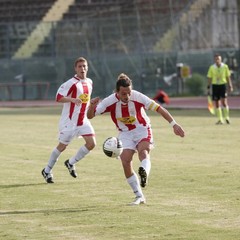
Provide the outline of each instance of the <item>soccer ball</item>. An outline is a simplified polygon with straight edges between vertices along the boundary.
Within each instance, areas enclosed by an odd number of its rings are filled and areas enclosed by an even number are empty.
[[[115,158],[119,157],[123,150],[122,142],[117,138],[115,137],[110,137],[106,139],[103,144],[103,152],[104,152],[106,156],[113,158]]]

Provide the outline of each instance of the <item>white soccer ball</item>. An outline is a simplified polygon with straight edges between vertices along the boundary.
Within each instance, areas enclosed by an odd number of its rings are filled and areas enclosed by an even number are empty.
[[[106,139],[103,144],[103,152],[104,152],[106,156],[113,158],[115,158],[119,157],[123,150],[122,142],[116,137],[110,137]]]

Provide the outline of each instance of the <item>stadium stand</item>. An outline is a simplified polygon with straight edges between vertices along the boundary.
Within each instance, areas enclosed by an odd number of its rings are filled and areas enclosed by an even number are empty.
[[[176,70],[176,63],[181,62],[191,65],[191,70],[205,74],[207,65],[211,63],[214,48],[235,47],[238,42],[237,27],[236,21],[238,13],[234,1],[224,1],[229,11],[215,11],[219,4],[219,0],[183,0],[179,1],[161,0],[34,0],[0,0],[0,66],[2,89],[5,93],[5,98],[10,98],[14,100],[17,95],[21,95],[19,87],[30,85],[27,98],[46,98],[45,89],[51,97],[55,92],[55,88],[64,79],[72,74],[72,60],[81,55],[87,57],[90,61],[92,78],[96,80],[98,95],[103,95],[112,91],[112,85],[102,82],[102,78],[111,79],[123,69],[131,75],[133,79],[137,79],[136,88],[151,93],[154,89],[161,88],[174,92],[177,87],[176,80],[170,87],[161,80],[163,76],[172,75]],[[236,49],[226,52],[224,58],[238,61],[240,55]],[[224,34],[219,35],[220,42],[215,31],[219,28],[212,28],[220,23],[224,25]],[[25,84],[19,83],[14,77],[22,73],[27,79]],[[6,88],[7,82],[11,83],[10,90]],[[234,69],[239,69],[238,64],[234,64]],[[40,86],[38,82],[48,83]],[[195,52],[196,49],[201,49],[200,53]],[[192,53],[187,52],[192,49]]]
[[[40,1],[34,0],[1,0],[0,15],[0,58],[11,58],[19,48],[29,36],[33,30],[42,19],[52,5],[56,0],[44,0]]]
[[[17,22],[36,21],[40,21],[46,13],[48,10],[56,0],[43,0],[39,1],[37,0],[1,0],[0,15],[0,21],[1,23],[12,22]]]
[[[159,35],[163,35],[172,24],[168,16],[183,11],[189,0],[175,1],[169,6],[169,0],[154,0],[150,1],[142,0],[135,1],[121,0],[70,0],[70,2],[65,0],[44,0],[40,1],[34,0],[2,0],[0,10],[0,41],[1,45],[0,52],[0,58],[8,57],[19,58],[23,57],[39,56],[70,55],[74,52],[76,48],[82,48],[84,44],[79,39],[79,34],[85,34],[87,28],[89,33],[82,38],[89,45],[89,49],[95,49],[100,47],[95,37],[101,37],[101,40],[104,44],[103,49],[113,53],[120,52],[135,52],[140,50],[145,51],[151,50],[151,46],[156,42]],[[66,48],[65,43],[69,41],[69,37],[72,33],[73,43],[72,48]],[[136,45],[136,39],[142,41],[142,46]],[[60,2],[55,11],[50,12],[58,2]],[[70,35],[64,34],[70,29]],[[73,27],[76,33],[74,37],[73,29]],[[63,11],[64,5],[66,6]]]
[[[63,15],[63,19],[57,23],[54,32],[54,38],[56,42],[55,46],[54,53],[60,56],[69,56],[77,49],[83,49],[83,53],[89,54],[94,51],[106,51],[113,54],[120,53],[131,53],[151,51],[153,45],[161,35],[171,27],[172,23],[169,18],[170,10],[175,14],[184,10],[185,7],[189,0],[184,0],[180,2],[174,2],[173,6],[169,7],[169,1],[165,0],[154,0],[150,1],[142,0],[137,1],[119,0],[75,0],[75,4],[71,5],[68,12]],[[50,39],[46,39],[46,41],[40,46],[39,51],[33,56],[40,56],[46,52],[47,46],[52,43]],[[71,48],[64,47],[71,41]],[[141,41],[141,46],[135,42]]]
[[[27,58],[32,56],[34,52],[36,52],[39,46],[50,34],[55,22],[57,22],[62,19],[64,13],[68,11],[69,6],[73,4],[75,0],[58,0],[54,2],[54,3],[34,29],[29,36],[25,41],[20,47],[14,55],[13,58]]]

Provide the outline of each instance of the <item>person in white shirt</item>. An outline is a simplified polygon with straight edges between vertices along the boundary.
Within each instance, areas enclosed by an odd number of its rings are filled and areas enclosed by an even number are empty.
[[[126,74],[122,73],[118,77],[116,84],[116,89],[114,93],[100,101],[99,97],[91,99],[87,113],[87,117],[90,119],[97,115],[109,112],[111,117],[119,132],[118,138],[122,141],[123,147],[123,151],[120,156],[125,176],[135,195],[135,199],[130,205],[138,205],[146,202],[146,200],[141,187],[146,187],[151,167],[150,154],[150,150],[153,144],[153,138],[150,120],[145,111],[146,110],[150,110],[155,111],[168,121],[173,128],[174,133],[180,137],[184,137],[185,133],[181,126],[177,124],[175,120],[167,110],[156,102],[145,95],[137,91],[132,89],[132,81]],[[135,152],[137,152],[140,162],[140,166],[138,170],[140,177],[140,181],[132,166],[132,160]]]
[[[53,178],[52,170],[58,159],[60,155],[66,148],[71,141],[76,137],[82,137],[86,143],[82,146],[81,146],[74,156],[73,156],[64,163],[72,177],[76,178],[77,174],[75,164],[82,159],[94,148],[96,144],[95,133],[93,128],[87,116],[87,109],[89,105],[91,97],[93,87],[93,83],[91,79],[87,77],[88,67],[88,63],[86,59],[82,57],[75,60],[74,67],[76,75],[62,84],[59,88],[56,95],[56,101],[63,104],[62,112],[61,117],[59,123],[59,143],[53,150],[46,166],[42,171],[42,175],[47,183],[54,183]]]

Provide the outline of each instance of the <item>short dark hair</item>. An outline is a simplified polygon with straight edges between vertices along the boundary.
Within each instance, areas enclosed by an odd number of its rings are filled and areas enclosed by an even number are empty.
[[[80,57],[76,59],[74,65],[75,68],[78,63],[79,62],[86,62],[88,64],[87,60],[83,57]]]
[[[221,56],[219,53],[215,53],[214,58],[218,57],[222,57]]]
[[[117,93],[119,91],[121,86],[123,87],[127,87],[131,86],[132,88],[132,81],[126,74],[122,73],[118,76],[118,78],[116,84],[116,89]]]

